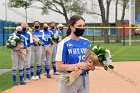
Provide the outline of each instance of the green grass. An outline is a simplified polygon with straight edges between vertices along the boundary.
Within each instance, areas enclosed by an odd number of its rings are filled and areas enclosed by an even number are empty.
[[[139,56],[140,51],[140,47],[138,46],[127,46],[129,45],[123,46],[122,44],[118,43],[111,43],[107,44],[103,43],[95,43],[94,45],[98,45],[99,44],[99,45],[108,49],[111,51],[112,59],[112,61],[140,61],[140,54]]]
[[[140,46],[138,45],[132,46],[128,46],[128,44],[125,45],[127,46],[123,46],[123,44],[121,43],[105,43],[107,44],[103,43],[96,43],[93,45],[98,45],[98,44],[103,47],[107,48],[111,50],[112,57],[112,61],[115,61],[113,62],[118,61],[140,61],[140,54],[139,56],[140,50]],[[12,67],[11,58],[11,53],[10,49],[6,49],[6,47],[0,47],[0,68],[10,68]],[[5,73],[1,75],[0,76],[0,91],[6,90],[7,89],[13,86],[12,81],[12,73],[10,72],[6,72],[8,73]],[[19,78],[16,80],[19,81]]]
[[[0,76],[0,92],[7,89],[11,88],[13,86],[12,81],[12,73],[10,72],[6,72],[8,73],[5,73],[1,75]]]
[[[11,68],[12,67],[11,60],[11,50],[6,48],[7,47],[4,47],[0,46],[0,68]]]
[[[0,75],[0,92],[1,93],[1,91],[3,91],[10,88],[14,86],[12,80],[12,72],[10,71],[8,72],[7,72],[3,74]],[[17,84],[20,84],[19,80],[20,82],[19,78],[19,75],[17,70]],[[36,73],[36,68],[35,66],[34,73],[35,74],[36,74],[35,71]],[[42,73],[45,73],[44,69],[43,68]]]

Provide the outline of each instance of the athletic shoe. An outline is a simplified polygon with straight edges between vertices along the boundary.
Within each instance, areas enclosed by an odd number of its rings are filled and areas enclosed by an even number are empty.
[[[36,76],[35,79],[38,80],[40,79],[39,76]]]
[[[47,73],[44,73],[44,76],[47,76]]]
[[[20,81],[20,85],[26,85],[26,82],[22,81],[21,83]]]
[[[51,78],[50,74],[47,74],[46,78],[47,76],[47,78]]]
[[[33,76],[32,75],[31,80],[36,80],[36,78],[37,77]]]
[[[61,73],[57,72],[55,72],[54,75],[61,75]]]
[[[17,82],[14,82],[13,85],[18,85]]]
[[[27,78],[23,81],[27,83],[29,82],[29,79]]]

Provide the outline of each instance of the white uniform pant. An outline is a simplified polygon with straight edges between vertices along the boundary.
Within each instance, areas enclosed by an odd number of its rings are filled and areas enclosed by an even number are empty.
[[[56,52],[57,48],[57,44],[55,42],[52,46],[52,52],[51,59],[52,57],[52,62],[55,62]]]
[[[26,50],[27,56],[26,54],[25,63],[25,68],[30,68],[31,56],[31,47],[28,47]]]
[[[83,85],[83,80],[81,75],[70,85],[65,85],[62,81],[62,77],[63,75],[60,76],[59,81],[58,90],[59,88],[59,93],[89,93],[89,74],[85,75],[85,88]]]
[[[34,61],[36,61],[37,66],[41,66],[41,60],[42,50],[42,46],[31,46],[31,66],[34,66]]]
[[[48,46],[42,46],[42,56],[41,61],[43,65],[50,65],[51,58],[52,54],[52,46],[50,45],[46,45]]]
[[[14,70],[18,70],[16,69],[20,70],[23,70],[24,64],[24,59],[22,58],[21,57],[18,53],[18,51],[13,50],[11,51],[12,65],[12,69]]]

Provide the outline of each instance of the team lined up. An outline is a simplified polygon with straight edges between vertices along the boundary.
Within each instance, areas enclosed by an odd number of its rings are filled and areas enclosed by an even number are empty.
[[[14,85],[17,84],[17,79],[16,81],[17,75],[17,70],[19,71],[20,83],[21,85],[25,85],[29,80],[29,79],[33,80],[37,80],[40,79],[40,75],[43,67],[44,67],[46,73],[46,77],[49,78],[51,78],[50,71],[50,65],[51,61],[52,63],[53,70],[55,75],[59,74],[56,70],[55,62],[55,58],[56,52],[57,43],[53,42],[52,38],[51,40],[52,35],[57,34],[55,33],[62,35],[63,27],[65,25],[60,24],[56,26],[56,23],[54,22],[52,22],[49,24],[45,22],[43,25],[43,30],[40,29],[40,25],[39,21],[35,21],[34,24],[34,29],[32,32],[29,28],[27,23],[22,23],[21,26],[19,26],[17,27],[15,32],[11,35],[15,35],[17,36],[23,41],[21,45],[16,48],[12,49],[11,58],[12,56],[12,73],[13,81]],[[20,56],[19,52],[17,52],[21,49],[26,49],[26,58],[24,59]],[[40,39],[41,43],[36,43],[33,36],[35,36]],[[24,80],[24,70],[26,74]],[[35,68],[36,68],[36,75],[34,72]],[[34,62],[36,62],[36,67],[35,67]]]

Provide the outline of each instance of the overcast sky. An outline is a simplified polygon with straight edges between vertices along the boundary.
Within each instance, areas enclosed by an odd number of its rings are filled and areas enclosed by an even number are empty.
[[[28,8],[28,22],[32,22],[36,20],[39,20],[41,22],[50,22],[52,21],[60,23],[65,23],[65,20],[63,16],[57,13],[53,12],[49,12],[49,15],[41,15],[42,10],[40,9],[32,8]],[[20,9],[14,8],[9,8],[8,6],[7,11],[7,20],[9,21],[24,22],[26,21],[25,16],[25,9],[23,8],[18,8]],[[101,21],[101,20],[100,16],[95,16],[91,15],[85,14],[83,16],[85,19],[87,24],[88,23],[100,23]],[[5,8],[4,4],[5,0],[1,0],[0,5],[0,18],[1,20],[5,20]],[[113,2],[112,2],[110,10],[110,22],[112,22],[110,23],[115,22],[115,15],[114,17],[115,13],[114,13],[115,11],[115,7]],[[128,20],[129,18],[129,10],[126,10],[126,13],[125,20]],[[119,14],[118,16],[120,20],[121,17],[121,9],[122,9],[119,5]],[[41,4],[39,3],[35,3],[31,6],[41,6]],[[99,7],[95,6],[97,12],[99,11]],[[98,3],[95,4],[98,5]],[[90,6],[89,8],[91,9]]]

